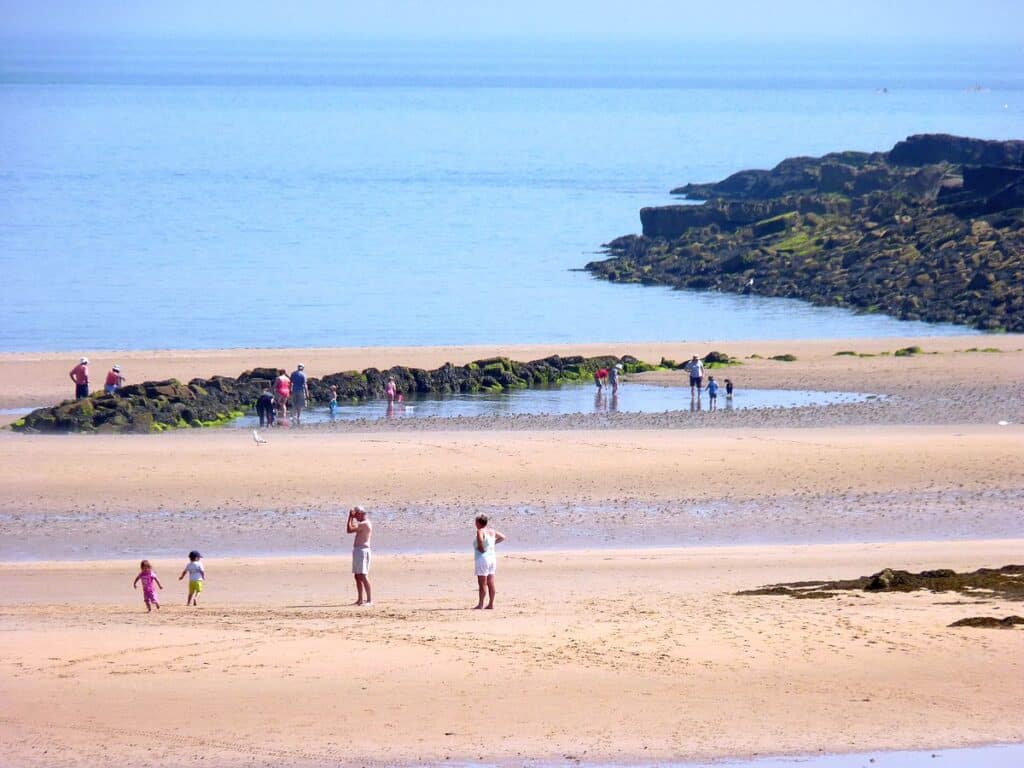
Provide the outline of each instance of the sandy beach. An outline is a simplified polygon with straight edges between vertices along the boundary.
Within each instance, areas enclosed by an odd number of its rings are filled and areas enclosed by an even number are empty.
[[[924,593],[871,595],[856,592],[829,600],[733,596],[733,591],[781,579],[857,576],[893,562],[910,568],[995,566],[1020,557],[1024,540],[977,542],[678,550],[509,553],[500,559],[498,611],[474,612],[475,588],[469,554],[381,557],[374,608],[351,608],[347,558],[210,559],[202,607],[186,611],[177,575],[182,558],[154,563],[167,588],[161,613],[148,616],[131,588],[132,562],[40,563],[0,567],[5,645],[0,697],[7,765],[89,765],[115,760],[137,765],[355,765],[436,764],[447,760],[518,765],[527,760],[651,762],[786,752],[846,751],[878,747],[930,747],[1024,739],[1018,703],[1024,632],[946,628],[963,615],[1006,615],[1016,607],[1003,601]]]
[[[629,353],[651,362],[719,349],[744,362],[726,371],[743,387],[873,392],[884,397],[871,403],[742,413],[592,414],[346,425],[272,431],[263,447],[242,430],[190,430],[147,436],[32,436],[0,431],[0,622],[6,641],[0,659],[0,710],[8,765],[88,765],[114,758],[144,765],[298,765],[556,761],[656,761],[893,747],[932,747],[1024,740],[1018,707],[1024,630],[948,629],[956,618],[1024,614],[1021,604],[985,595],[844,593],[827,601],[733,595],[767,583],[855,577],[893,568],[970,570],[1024,562],[1024,336],[950,338],[459,348],[90,353],[95,376],[116,360],[132,381],[231,374],[259,365],[305,363],[310,374],[399,364],[428,367],[500,354],[523,360],[551,354]],[[78,355],[0,354],[0,408],[54,403],[68,395],[67,371]],[[509,537],[499,568],[499,610],[484,614],[468,610],[475,597],[470,548],[472,515],[486,510]],[[377,520],[374,608],[356,610],[345,551],[344,510],[365,503]],[[191,547],[203,550],[211,576],[202,607],[188,612],[177,576]],[[166,588],[162,613],[148,616],[131,584],[141,557],[151,557]],[[682,386],[681,373],[644,374],[646,382]],[[914,343],[928,354],[900,358],[883,354]],[[795,363],[766,359],[789,352]],[[873,357],[835,356],[845,349]]]

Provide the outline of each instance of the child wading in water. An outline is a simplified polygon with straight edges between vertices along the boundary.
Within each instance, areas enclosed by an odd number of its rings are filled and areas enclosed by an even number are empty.
[[[186,605],[197,605],[197,599],[203,588],[203,583],[205,579],[205,570],[200,561],[202,556],[198,551],[194,550],[189,553],[189,562],[178,578],[180,582],[187,574],[189,577],[188,595]]]
[[[141,579],[143,587],[144,602],[147,608],[147,612],[151,612],[153,605],[159,610],[160,606],[154,588],[154,584],[162,590],[163,588],[152,567],[148,560],[142,560],[140,566],[140,572],[136,577],[133,584],[133,588],[137,589]]]
[[[714,377],[715,376],[709,376],[708,383],[706,388],[709,395],[710,407],[712,411],[717,410],[717,394],[719,386]]]
[[[482,514],[476,517],[476,533],[474,545],[475,565],[475,572],[477,577],[479,594],[479,601],[475,609],[493,609],[495,596],[496,545],[505,541],[505,537],[498,531],[491,529],[487,530],[488,516]],[[489,596],[488,605],[484,605],[485,595]]]

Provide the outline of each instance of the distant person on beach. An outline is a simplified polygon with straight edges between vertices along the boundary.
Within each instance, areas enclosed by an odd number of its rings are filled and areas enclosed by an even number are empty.
[[[389,376],[385,388],[385,396],[390,407],[395,401],[397,393],[397,385],[393,376]]]
[[[616,364],[608,371],[608,380],[611,387],[613,396],[617,394],[619,385],[619,375],[623,368],[621,364]]]
[[[140,572],[136,577],[133,584],[133,588],[137,589],[140,581],[142,581],[144,602],[147,608],[147,612],[151,612],[153,605],[159,610],[160,606],[154,587],[154,584],[162,590],[162,585],[152,568],[151,563],[147,560],[142,560],[140,566]]]
[[[727,401],[731,401],[733,396],[734,385],[730,378],[725,378],[724,382],[726,390],[726,397]]]
[[[601,368],[594,372],[594,381],[597,389],[601,390],[609,374],[608,369],[604,368]]]
[[[359,505],[349,511],[346,532],[355,535],[353,542],[352,565],[352,570],[357,590],[356,606],[372,605],[371,587],[368,577],[371,560],[371,551],[372,523],[368,520],[366,511]]]
[[[717,395],[719,387],[713,376],[709,376],[708,383],[706,388],[709,396],[709,406],[711,411],[717,410]]]
[[[279,407],[280,415],[282,422],[287,418],[287,402],[291,392],[291,381],[284,369],[278,369],[278,376],[275,380],[274,388],[275,398]]]
[[[125,378],[121,373],[119,365],[115,364],[108,373],[105,380],[104,391],[108,394],[114,394],[118,389],[124,385]]]
[[[90,395],[88,387],[89,381],[88,365],[89,361],[87,357],[82,357],[79,363],[70,371],[69,376],[75,385],[75,400],[86,398]]]
[[[259,427],[272,426],[274,422],[274,408],[275,410],[274,396],[269,388],[264,388],[256,403],[256,410],[259,420]]]
[[[179,576],[180,582],[187,574],[189,578],[188,593],[186,605],[198,606],[198,596],[202,591],[205,578],[205,569],[201,562],[201,555],[197,550],[192,550],[189,554],[189,562]]]
[[[691,392],[691,397],[698,396],[701,390],[704,373],[704,367],[702,362],[697,355],[693,355],[691,360],[686,366],[689,376]]]
[[[294,414],[293,418],[297,426],[301,423],[301,415],[302,411],[305,407],[309,394],[306,375],[304,371],[304,365],[299,363],[295,371],[291,374],[290,379],[291,396]]]
[[[504,535],[498,531],[487,528],[489,520],[487,515],[481,514],[475,518],[476,532],[474,543],[474,551],[475,571],[477,578],[479,599],[475,609],[493,609],[496,590],[495,585],[496,559],[496,545],[506,540]],[[484,605],[485,596],[489,597],[486,605]]]
[[[332,418],[335,417],[338,405],[337,396],[337,385],[330,385],[330,399],[329,404],[330,414]]]

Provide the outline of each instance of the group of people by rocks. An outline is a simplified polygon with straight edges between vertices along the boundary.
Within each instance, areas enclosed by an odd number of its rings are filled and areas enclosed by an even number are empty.
[[[260,427],[290,423],[301,424],[302,412],[311,402],[305,369],[303,363],[298,363],[295,370],[289,375],[284,369],[278,369],[278,375],[271,387],[264,388],[255,405]],[[288,413],[289,403],[292,409],[291,422]]]
[[[69,373],[69,377],[75,386],[75,399],[79,400],[89,397],[89,361],[88,357],[82,357],[79,362]],[[104,388],[105,393],[111,394],[124,385],[125,379],[121,372],[120,366],[115,363],[105,377]]]
[[[496,592],[495,579],[497,559],[496,546],[507,539],[502,533],[489,527],[488,515],[480,514],[475,519],[475,533],[473,542],[474,568],[478,586],[478,602],[474,609],[493,609]],[[373,606],[372,590],[369,578],[372,555],[371,544],[373,525],[366,510],[358,505],[349,510],[346,523],[346,533],[354,536],[352,554],[352,572],[356,589],[356,606]],[[192,550],[189,554],[189,559],[178,579],[189,578],[186,606],[197,606],[206,578],[206,572],[200,551]],[[162,590],[163,586],[148,560],[142,560],[133,587],[137,589],[140,582],[143,586],[143,597],[147,612],[161,608],[156,588]]]

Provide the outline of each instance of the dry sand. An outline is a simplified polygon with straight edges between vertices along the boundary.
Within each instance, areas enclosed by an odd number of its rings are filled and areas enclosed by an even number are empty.
[[[517,553],[511,541],[500,558],[498,610],[477,612],[470,554],[394,556],[375,565],[376,607],[347,607],[352,591],[345,558],[210,560],[202,607],[185,609],[180,560],[155,563],[166,589],[160,614],[147,615],[131,587],[135,562],[0,565],[0,608],[4,637],[0,701],[6,764],[43,765],[375,765],[484,760],[518,765],[530,759],[638,762],[770,753],[967,744],[1024,739],[1019,700],[1024,680],[1024,631],[947,629],[958,617],[1019,613],[1019,605],[952,595],[847,593],[828,600],[734,596],[733,591],[780,580],[855,577],[886,566],[970,568],[1021,559],[1024,541],[678,550]]]
[[[132,380],[232,374],[257,365],[305,363],[313,376],[344,369],[401,364],[427,367],[499,354],[525,360],[551,354],[630,353],[652,361],[716,348],[740,357],[795,353],[795,363],[750,359],[729,372],[745,386],[880,392],[891,396],[883,403],[738,416],[710,414],[476,421],[273,431],[264,447],[240,431],[189,431],[147,436],[29,436],[0,432],[0,565],[0,727],[7,765],[84,765],[113,761],[149,765],[310,765],[493,760],[517,765],[529,759],[636,761],[883,747],[927,747],[1024,739],[1019,697],[1024,630],[947,630],[957,617],[1024,613],[1020,605],[943,595],[848,594],[829,600],[735,597],[733,591],[772,582],[860,576],[886,567],[971,569],[1024,561],[1024,355],[1021,335],[913,340],[590,345],[566,347],[91,353],[96,378],[116,359]],[[72,355],[0,355],[0,408],[42,404],[66,397]],[[374,609],[351,609],[347,560],[310,556],[345,548],[339,513],[354,502],[370,504],[378,522]],[[466,523],[479,508],[495,514],[510,540],[501,563],[499,611],[483,614],[462,610],[475,599]],[[178,554],[194,545],[206,551],[211,578],[200,610],[185,612]],[[142,556],[155,557],[167,590],[162,614],[147,616],[130,584]],[[875,354],[916,343],[932,354],[915,357],[834,357],[840,349]],[[647,378],[677,385],[679,374],[657,374]]]

